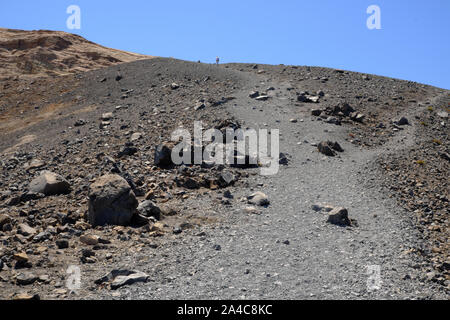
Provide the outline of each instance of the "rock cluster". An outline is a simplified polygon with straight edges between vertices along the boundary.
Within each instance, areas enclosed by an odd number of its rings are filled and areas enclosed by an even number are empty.
[[[312,115],[318,117],[328,123],[339,125],[344,121],[353,120],[351,121],[362,123],[365,118],[365,114],[359,113],[347,103],[341,103],[332,107],[328,107],[324,109],[312,109],[311,112]]]
[[[317,147],[319,152],[327,156],[331,156],[332,157],[337,155],[336,151],[338,152],[342,152],[344,151],[340,145],[336,142],[327,141],[323,141],[319,143]]]

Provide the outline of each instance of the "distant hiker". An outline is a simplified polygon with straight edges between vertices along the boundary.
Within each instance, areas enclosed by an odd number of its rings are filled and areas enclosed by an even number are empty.
[[[220,64],[219,63],[219,57],[216,57],[216,65]]]

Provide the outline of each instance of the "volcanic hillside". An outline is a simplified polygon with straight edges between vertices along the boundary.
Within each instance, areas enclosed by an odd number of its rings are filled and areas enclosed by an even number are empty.
[[[60,75],[96,69],[120,63],[133,61],[151,57],[143,55],[107,48],[89,41],[80,36],[64,32],[43,30],[33,31],[29,31],[0,28],[0,68],[2,72],[1,77],[33,77],[47,75]]]
[[[0,299],[56,298],[61,299],[225,299],[449,299],[449,177],[450,161],[448,116],[450,91],[418,83],[342,70],[304,66],[241,64],[215,65],[164,58],[147,58],[100,47],[76,36],[60,33],[30,32],[46,40],[23,43],[14,37],[23,31],[4,31],[9,49],[3,49],[2,72],[21,76],[0,80]],[[203,122],[204,129],[248,128],[280,129],[280,169],[275,175],[264,176],[259,173],[264,163],[235,165],[206,163],[176,165],[170,161],[171,133],[182,126],[192,133],[195,120]],[[102,225],[91,218],[103,210],[110,211],[118,207],[130,220]],[[72,292],[65,284],[69,265],[80,266],[82,287]],[[51,51],[61,69],[40,65],[30,52]],[[370,291],[368,286],[368,265],[381,267],[382,286]],[[28,71],[20,69],[29,60],[41,76],[57,70],[64,76],[30,78]],[[62,53],[83,58],[64,65]],[[84,54],[94,47],[102,58],[95,60]],[[32,47],[28,53],[20,57],[21,48]],[[140,60],[100,68],[119,61]]]

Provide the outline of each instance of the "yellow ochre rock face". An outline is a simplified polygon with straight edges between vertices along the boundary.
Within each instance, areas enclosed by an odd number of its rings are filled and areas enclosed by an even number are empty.
[[[101,68],[121,63],[150,58],[152,57],[148,56],[104,47],[89,41],[78,35],[59,31],[37,30],[30,31],[0,28],[0,61],[2,72],[1,78],[17,77],[24,78],[30,78],[53,75],[62,75],[82,72]]]

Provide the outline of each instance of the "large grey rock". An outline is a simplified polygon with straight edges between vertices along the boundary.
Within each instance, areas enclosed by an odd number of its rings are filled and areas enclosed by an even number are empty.
[[[97,179],[89,188],[89,206],[88,217],[89,221],[93,226],[110,224],[108,225],[128,225],[136,212],[138,202],[130,186],[125,179],[118,175],[114,174],[108,174]]]
[[[65,194],[70,193],[70,186],[69,182],[59,175],[50,171],[45,170],[41,172],[39,176],[33,179],[30,183],[28,188],[31,192],[44,194],[47,196],[52,195]]]

